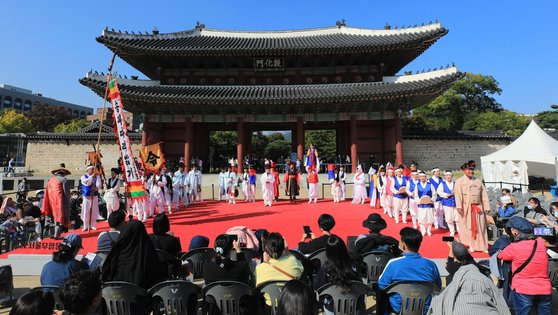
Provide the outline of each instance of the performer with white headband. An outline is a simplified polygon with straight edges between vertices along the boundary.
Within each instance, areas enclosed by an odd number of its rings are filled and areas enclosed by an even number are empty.
[[[418,221],[422,235],[428,234],[430,237],[432,234],[431,232],[432,224],[434,221],[434,208],[433,201],[436,196],[436,191],[431,183],[427,179],[426,173],[422,172],[419,172],[419,181],[414,192],[414,198],[418,205]]]
[[[441,202],[442,198],[438,195],[434,201],[434,210],[435,218],[434,225],[435,229],[442,228],[444,227],[443,210]],[[440,169],[435,167],[432,171],[432,175],[429,181],[433,186],[436,192],[438,188],[443,181],[440,175]]]
[[[104,193],[104,199],[106,203],[107,211],[107,216],[114,211],[119,210],[119,199],[118,194],[120,189],[121,183],[118,175],[121,171],[117,168],[111,168],[111,177],[107,181],[107,188]]]
[[[395,175],[390,188],[393,195],[392,205],[393,204],[392,214],[397,225],[399,222],[399,216],[401,212],[402,218],[403,223],[407,223],[408,201],[408,196],[406,192],[407,186],[407,181],[402,175],[402,168],[398,168],[394,170]]]
[[[418,178],[418,171],[414,169],[411,173],[411,178],[407,183],[407,192],[410,197],[409,200],[409,211],[411,215],[413,226],[417,230],[418,204],[416,201],[413,197],[417,186],[419,181]]]
[[[82,206],[81,218],[84,223],[83,231],[88,230],[90,226],[92,230],[96,230],[96,226],[97,218],[99,214],[99,203],[98,205],[99,190],[102,189],[102,182],[101,178],[94,173],[94,165],[89,165],[86,169],[86,173],[81,177],[82,191],[82,195],[83,199]]]
[[[454,236],[455,232],[455,223],[457,226],[458,220],[458,213],[456,207],[455,197],[453,192],[454,188],[453,175],[451,171],[446,170],[444,174],[444,181],[438,186],[437,193],[442,199],[441,203],[444,211],[445,221],[449,228],[450,236]],[[459,229],[456,230],[459,232]]]

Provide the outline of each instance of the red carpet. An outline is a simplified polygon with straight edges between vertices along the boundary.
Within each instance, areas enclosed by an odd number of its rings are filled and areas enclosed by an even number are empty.
[[[304,225],[309,225],[312,231],[319,237],[319,229],[316,221],[321,213],[330,213],[336,219],[336,227],[331,231],[346,240],[347,236],[368,233],[367,229],[363,228],[361,223],[372,212],[380,213],[388,224],[388,228],[382,232],[398,239],[400,229],[405,226],[412,226],[411,220],[405,225],[401,223],[397,224],[383,213],[383,209],[373,209],[368,204],[360,205],[351,204],[349,200],[335,205],[330,199],[320,200],[317,204],[308,204],[304,199],[293,205],[287,201],[281,201],[270,207],[264,207],[262,201],[251,203],[239,202],[235,205],[230,205],[224,202],[219,203],[215,201],[203,202],[175,212],[169,217],[171,222],[171,231],[180,238],[183,251],[187,250],[191,238],[196,235],[204,235],[209,237],[212,243],[216,236],[225,232],[228,228],[239,225],[247,226],[252,229],[265,228],[271,232],[280,232],[287,240],[290,248],[295,248],[302,237]],[[448,235],[448,230],[434,230],[431,237],[426,236],[419,251],[424,257],[433,258],[446,258],[448,253],[448,247],[441,239],[443,235]],[[99,233],[108,229],[107,222],[100,222],[97,226],[99,230],[90,233],[79,231],[78,233],[82,236],[84,249],[79,253],[83,254],[96,251],[97,237]],[[53,250],[52,240],[45,240],[40,249],[22,248],[0,255],[0,258],[5,258],[10,254],[50,254]],[[147,230],[151,233],[152,219],[146,222]],[[487,257],[487,254],[476,253],[474,257]]]

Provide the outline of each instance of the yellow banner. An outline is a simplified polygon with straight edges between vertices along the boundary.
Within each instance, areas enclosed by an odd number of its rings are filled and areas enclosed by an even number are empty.
[[[145,169],[148,171],[153,171],[157,170],[161,168],[165,161],[163,152],[161,147],[161,143],[156,143],[158,144],[153,144],[140,149],[140,156],[144,165]]]

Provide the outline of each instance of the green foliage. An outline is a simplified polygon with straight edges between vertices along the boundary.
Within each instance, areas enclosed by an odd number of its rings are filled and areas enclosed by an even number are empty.
[[[291,142],[284,139],[278,139],[270,142],[269,143],[265,149],[264,154],[264,156],[269,158],[275,161],[277,161],[279,157],[281,157],[286,158],[290,156],[291,146]]]
[[[75,132],[86,127],[90,125],[90,122],[86,120],[82,119],[76,119],[69,122],[61,123],[57,125],[54,129],[55,134],[56,133],[68,133]]]
[[[52,132],[56,126],[62,123],[66,123],[71,121],[75,118],[64,108],[52,106],[37,105],[33,106],[31,110],[25,114],[31,121],[36,131]]]
[[[463,129],[465,130],[486,131],[501,130],[508,135],[511,136],[517,137],[521,135],[530,122],[529,118],[510,111],[505,110],[499,112],[489,111],[480,113],[474,112],[467,114]]]
[[[536,122],[538,123],[541,128],[549,128],[558,129],[558,105],[551,105],[550,107],[552,110],[540,112],[535,117]]]
[[[250,155],[257,157],[264,157],[265,155],[265,150],[267,146],[269,143],[269,139],[261,131],[257,131],[259,132],[255,132],[252,136],[252,139],[250,147]]]
[[[412,113],[412,119],[407,119],[403,120],[403,127],[409,129],[419,126],[435,130],[461,130],[465,121],[465,116],[469,113],[478,113],[490,111],[494,112],[498,112],[502,110],[502,106],[494,99],[493,95],[502,93],[498,83],[492,76],[477,74],[467,73],[464,78],[455,83],[451,88],[428,104],[424,106],[414,109]]]
[[[335,161],[336,151],[337,153],[336,140],[336,130],[305,130],[305,144],[306,146],[305,151],[312,144],[314,145],[318,152],[321,161],[326,161],[331,162]]]
[[[227,161],[231,156],[236,158],[237,140],[237,132],[233,131],[214,131],[210,133],[210,148],[213,152],[213,161],[218,164],[211,165],[214,167],[226,166]]]
[[[8,110],[0,114],[0,134],[5,133],[27,133],[33,131],[33,125],[31,121],[22,113],[20,113],[15,110]]]

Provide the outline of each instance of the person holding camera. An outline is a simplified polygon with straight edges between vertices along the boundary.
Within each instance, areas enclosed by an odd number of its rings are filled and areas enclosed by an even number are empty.
[[[310,254],[320,249],[325,248],[328,239],[331,234],[330,232],[335,225],[335,221],[333,217],[329,214],[321,214],[318,220],[318,225],[323,236],[317,237],[313,232],[308,233],[304,232],[301,241],[298,245],[299,251],[304,254]],[[309,238],[311,241],[306,242]]]
[[[513,291],[514,307],[516,315],[530,314],[532,309],[537,309],[538,314],[552,314],[552,288],[548,273],[548,259],[546,248],[545,241],[537,236],[533,235],[533,225],[527,220],[520,217],[512,217],[506,225],[506,228],[509,232],[512,243],[501,251],[498,255],[498,259],[505,261],[510,261],[512,265],[511,272],[511,288]]]

